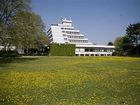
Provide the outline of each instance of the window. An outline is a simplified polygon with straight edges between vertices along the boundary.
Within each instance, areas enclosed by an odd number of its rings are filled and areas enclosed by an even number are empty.
[[[76,52],[79,52],[81,50],[78,48],[76,48]]]
[[[93,49],[90,49],[90,52],[93,52]]]
[[[104,52],[107,52],[107,49],[105,47]]]
[[[86,47],[85,52],[89,52],[89,49],[87,48]]]
[[[64,38],[64,40],[67,40],[67,38]]]

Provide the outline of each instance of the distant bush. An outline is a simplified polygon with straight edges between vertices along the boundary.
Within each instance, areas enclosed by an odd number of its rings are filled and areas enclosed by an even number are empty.
[[[75,56],[75,45],[73,44],[51,44],[50,47],[50,55],[53,56]]]
[[[47,56],[49,54],[49,50],[48,47],[44,47],[42,48],[29,48],[28,51],[28,55],[27,54],[27,49],[24,49],[24,54],[22,54],[22,55],[31,56]]]

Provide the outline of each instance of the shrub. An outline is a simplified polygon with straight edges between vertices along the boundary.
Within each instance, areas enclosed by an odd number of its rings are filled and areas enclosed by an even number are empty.
[[[16,57],[20,56],[16,50],[11,51],[11,50],[8,51],[2,50],[0,52],[0,57]]]

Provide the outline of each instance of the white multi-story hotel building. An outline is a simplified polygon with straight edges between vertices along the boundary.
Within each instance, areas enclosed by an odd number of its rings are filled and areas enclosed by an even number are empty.
[[[84,37],[84,35],[80,33],[80,30],[76,30],[72,25],[72,21],[73,20],[64,18],[62,19],[60,24],[52,24],[50,28],[47,32],[49,44],[54,43],[65,44],[63,43],[68,44],[74,44],[76,45],[75,54],[78,56],[111,56],[114,51],[115,47],[114,46],[100,45],[95,45],[88,41],[88,39]]]

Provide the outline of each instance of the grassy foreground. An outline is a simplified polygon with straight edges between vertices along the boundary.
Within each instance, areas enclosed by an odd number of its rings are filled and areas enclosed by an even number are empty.
[[[120,57],[41,57],[37,58],[12,58],[14,59],[6,58],[4,59],[0,58],[0,105],[140,105],[140,58]]]

